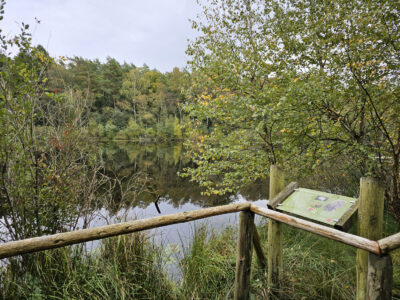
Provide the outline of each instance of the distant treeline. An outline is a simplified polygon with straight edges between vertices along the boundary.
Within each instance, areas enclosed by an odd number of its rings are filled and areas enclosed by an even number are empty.
[[[93,60],[77,57],[59,59],[57,63],[51,65],[47,71],[48,82],[46,84],[48,93],[59,95],[63,93],[72,92],[78,94],[81,98],[85,99],[90,107],[89,122],[90,135],[103,139],[140,140],[178,140],[182,138],[182,134],[180,126],[183,117],[180,105],[184,98],[181,91],[185,84],[189,79],[189,73],[175,68],[170,72],[162,73],[155,69],[151,70],[146,64],[141,67],[126,63],[120,64],[116,59],[108,57],[104,63],[97,59]],[[46,54],[46,50],[40,49]]]

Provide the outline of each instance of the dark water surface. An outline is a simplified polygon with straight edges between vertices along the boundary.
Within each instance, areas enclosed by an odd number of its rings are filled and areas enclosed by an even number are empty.
[[[98,211],[96,218],[91,222],[91,227],[129,220],[146,218],[158,216],[239,202],[252,201],[262,206],[267,206],[268,185],[267,181],[251,185],[234,195],[218,196],[205,196],[201,195],[202,190],[198,184],[178,175],[186,167],[191,165],[190,158],[185,157],[182,145],[178,144],[172,145],[149,144],[143,145],[126,142],[112,142],[99,145],[99,150],[105,163],[106,171],[120,178],[122,182],[127,182],[130,178],[145,179],[146,183],[142,188],[142,192],[137,195],[122,197],[120,190],[116,187],[113,198],[116,204],[113,208],[103,208]],[[189,244],[196,227],[205,224],[211,229],[216,230],[221,229],[228,225],[237,225],[238,213],[212,217],[197,221],[166,226],[152,230],[151,234],[157,242],[161,243],[168,253],[178,256],[181,249]],[[168,268],[172,274],[178,274],[176,264],[172,263]],[[158,209],[155,203],[158,198]],[[96,247],[97,241],[92,246]]]
[[[235,195],[216,196],[201,196],[202,189],[196,183],[177,175],[186,167],[191,165],[190,159],[184,156],[182,144],[169,145],[147,144],[143,145],[126,142],[112,142],[98,145],[107,171],[125,182],[130,178],[137,177],[137,179],[146,181],[139,194],[123,197],[116,187],[113,197],[116,204],[114,209],[102,209],[102,214],[108,215],[112,219],[125,218],[129,219],[136,218],[145,218],[215,206],[244,201],[256,201],[261,205],[265,205],[268,193],[268,183],[264,181],[247,187]],[[209,218],[209,223],[231,222],[234,215],[229,215]],[[183,230],[184,224],[170,226],[176,232],[176,227]],[[106,221],[97,220],[93,225],[99,225]],[[158,208],[154,202],[158,203]]]

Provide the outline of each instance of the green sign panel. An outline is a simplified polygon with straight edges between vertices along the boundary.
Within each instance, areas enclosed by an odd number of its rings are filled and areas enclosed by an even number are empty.
[[[347,213],[348,214],[355,205],[357,199],[339,195],[321,192],[303,188],[298,188],[291,195],[278,205],[277,209],[286,212],[325,224],[333,226]]]

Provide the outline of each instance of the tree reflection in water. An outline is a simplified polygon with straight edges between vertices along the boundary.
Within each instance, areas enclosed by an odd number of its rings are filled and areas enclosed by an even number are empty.
[[[191,164],[190,158],[184,157],[181,144],[171,145],[146,144],[144,145],[126,142],[112,142],[99,145],[107,172],[114,174],[120,178],[128,179],[136,174],[140,174],[147,179],[146,188],[133,202],[129,199],[123,199],[128,203],[130,207],[146,208],[150,206],[156,210],[155,201],[159,199],[158,204],[165,202],[177,209],[184,204],[189,203],[199,207],[207,207],[227,204],[243,198],[248,201],[255,201],[261,199],[267,199],[268,191],[268,182],[255,183],[243,189],[238,195],[210,196],[205,196],[201,195],[202,189],[194,182],[189,181],[189,179],[179,177],[178,172]],[[121,200],[120,190],[115,188],[113,195],[116,203]]]

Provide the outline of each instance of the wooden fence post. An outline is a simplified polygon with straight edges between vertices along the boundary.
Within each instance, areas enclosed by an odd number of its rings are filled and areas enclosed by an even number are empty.
[[[280,286],[280,282],[281,274],[283,266],[282,253],[282,223],[269,219],[268,222],[268,278],[267,282],[271,293],[272,293],[274,289],[278,289]],[[277,165],[271,165],[270,172],[270,178],[269,199],[273,199],[276,195],[284,189],[285,185],[284,178],[284,174]]]
[[[358,215],[358,235],[373,240],[379,240],[382,236],[382,235],[384,200],[384,184],[373,178],[360,178],[360,191]],[[367,299],[367,285],[368,263],[368,258],[369,254],[367,251],[358,249],[357,252],[356,262],[357,280],[356,300],[362,300]]]
[[[368,255],[368,264],[367,287],[367,293],[366,300],[388,300],[392,299],[393,268],[392,261],[390,255],[379,256],[370,252]]]
[[[234,299],[236,300],[249,299],[250,285],[250,277],[252,254],[253,233],[254,227],[254,213],[249,210],[245,210],[240,213],[239,224],[239,229],[237,245],[237,252],[236,271],[235,276]]]
[[[254,248],[258,261],[260,267],[264,272],[266,269],[267,265],[267,261],[264,254],[262,247],[261,242],[256,226],[254,226],[253,237],[253,244]]]

